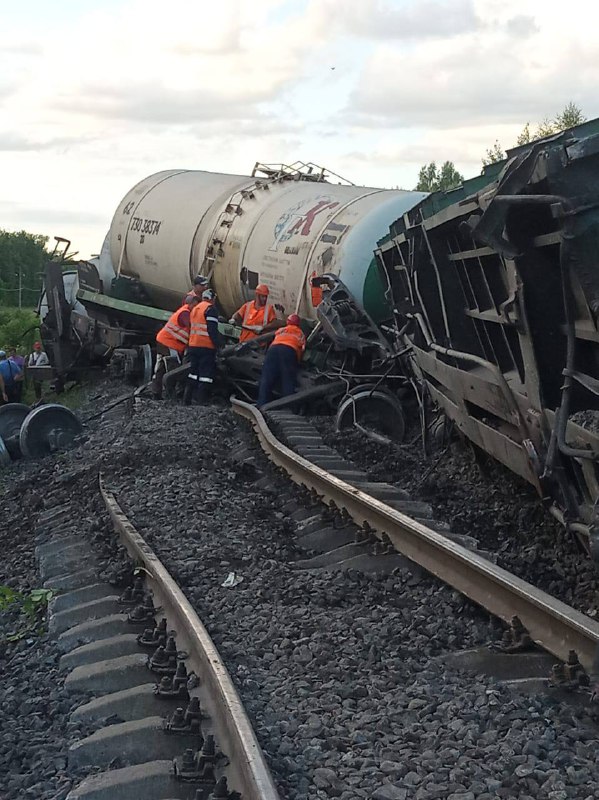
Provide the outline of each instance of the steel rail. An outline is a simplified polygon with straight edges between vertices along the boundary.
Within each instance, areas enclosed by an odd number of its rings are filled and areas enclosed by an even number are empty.
[[[232,398],[232,407],[235,413],[250,420],[264,451],[273,462],[284,469],[294,482],[314,490],[326,501],[335,503],[337,507],[345,509],[358,525],[366,523],[379,534],[385,533],[398,551],[496,616],[508,623],[514,615],[518,616],[534,641],[541,647],[563,660],[567,659],[570,650],[575,650],[586,672],[591,673],[599,639],[599,623],[512,574],[352,486],[301,457],[279,441],[270,430],[263,416],[256,407]]]
[[[227,776],[230,788],[242,793],[244,800],[281,800],[248,717],[226,668],[207,630],[177,584],[152,549],[133,526],[118,504],[111,492],[107,490],[100,474],[100,491],[116,532],[133,561],[142,567],[153,594],[155,605],[177,632],[177,648],[189,654],[185,664],[200,677],[199,693],[201,704],[208,712],[218,746],[228,757]]]

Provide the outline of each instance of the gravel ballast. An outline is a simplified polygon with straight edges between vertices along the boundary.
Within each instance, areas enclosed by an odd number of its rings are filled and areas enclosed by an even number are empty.
[[[274,475],[272,490],[256,489],[257,470],[231,455],[240,442],[252,440],[247,428],[223,406],[192,409],[142,400],[132,418],[97,422],[85,449],[33,464],[21,463],[4,476],[3,507],[13,502],[19,487],[28,484],[25,494],[62,474],[80,471],[71,483],[59,484],[61,493],[87,492],[91,499],[81,509],[99,509],[95,479],[101,468],[108,488],[178,581],[211,633],[240,692],[283,798],[371,798],[375,800],[529,798],[599,798],[596,754],[599,743],[595,709],[577,710],[546,694],[516,694],[491,679],[446,668],[441,656],[498,638],[498,625],[450,589],[414,570],[376,577],[356,572],[303,572],[292,563],[306,555],[294,546],[293,522],[282,510],[294,491]],[[20,586],[37,585],[32,555],[32,535],[24,515],[14,567]],[[34,761],[7,759],[3,737],[0,764],[33,782]],[[9,793],[6,797],[52,797],[70,778],[59,768],[44,793]],[[81,734],[68,729],[66,705],[56,730],[37,745],[46,755],[45,744]],[[47,684],[60,685],[52,666],[37,649],[35,659]],[[43,646],[54,659],[53,646],[44,635],[27,652]],[[231,588],[221,586],[230,571],[244,580]],[[97,527],[99,543],[108,536],[103,525]],[[2,543],[15,550],[13,532]],[[10,717],[2,728],[10,731]]]
[[[356,431],[334,432],[328,418],[317,418],[313,421],[321,431],[326,443],[368,472],[371,480],[387,481],[408,491],[414,499],[429,502],[435,510],[436,517],[450,523],[453,532],[477,538],[482,549],[496,554],[498,565],[593,618],[599,617],[599,575],[598,568],[573,537],[549,513],[532,487],[497,462],[481,455],[477,462],[472,446],[466,441],[455,438],[444,451],[434,451],[424,457],[419,436],[411,429],[405,444],[386,446],[380,445]]]
[[[47,632],[44,617],[32,619],[22,612],[22,604],[15,601],[0,611],[0,672],[2,679],[0,695],[0,797],[4,800],[31,798],[38,800],[63,800],[71,788],[74,778],[67,773],[67,753],[69,744],[79,736],[79,730],[69,722],[70,713],[86,698],[66,693],[64,689],[64,676],[57,671],[60,653],[55,641]],[[0,584],[26,596],[43,585],[35,564],[34,520],[37,514],[56,506],[69,503],[73,497],[81,496],[82,500],[73,505],[73,521],[70,526],[73,535],[93,522],[89,499],[93,488],[86,474],[65,482],[63,464],[46,458],[45,462],[19,466],[20,476],[9,489],[10,476],[3,475],[4,492],[0,497],[0,545],[3,555],[0,561]]]

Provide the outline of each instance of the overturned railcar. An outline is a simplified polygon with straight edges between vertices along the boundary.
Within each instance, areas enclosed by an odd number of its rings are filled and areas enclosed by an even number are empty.
[[[507,162],[490,166],[485,173],[452,192],[433,194],[392,224],[389,236],[378,243],[377,256],[392,286],[398,326],[410,351],[406,366],[425,384],[432,399],[473,443],[534,485],[554,513],[596,553],[598,536],[599,378],[599,127],[596,121],[548,139],[509,151]]]
[[[250,176],[228,175],[192,170],[169,170],[152,175],[134,186],[117,207],[101,253],[97,258],[79,264],[75,306],[64,286],[60,266],[52,263],[46,273],[46,297],[42,317],[42,335],[53,364],[64,377],[87,367],[93,358],[121,363],[126,375],[149,374],[156,333],[180,303],[196,274],[204,275],[216,291],[220,308],[227,319],[247,300],[253,299],[257,284],[267,284],[278,319],[284,320],[289,313],[298,312],[308,325],[317,318],[312,292],[313,284],[327,274],[339,279],[358,303],[370,311],[372,317],[389,314],[390,306],[384,302],[388,287],[382,284],[372,249],[394,219],[421,200],[424,193],[361,187],[348,183],[312,164],[297,163],[290,166],[256,164]]]

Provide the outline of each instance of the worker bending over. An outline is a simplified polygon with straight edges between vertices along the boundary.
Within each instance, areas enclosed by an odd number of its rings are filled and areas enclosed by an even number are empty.
[[[182,362],[183,354],[189,343],[191,320],[191,310],[202,300],[196,293],[190,293],[186,297],[182,306],[173,313],[167,322],[156,335],[157,349],[157,356],[152,385],[152,393],[157,400],[162,398],[162,378],[173,364],[179,366]]]
[[[279,381],[281,390],[280,395],[284,397],[294,393],[296,389],[297,369],[305,350],[306,340],[300,326],[300,317],[296,314],[292,314],[288,317],[286,326],[278,330],[271,345],[266,354],[261,375],[257,405],[259,408],[271,400],[274,387]]]
[[[216,371],[216,356],[220,341],[218,329],[218,314],[214,304],[215,294],[210,288],[202,292],[202,300],[191,310],[191,326],[188,351],[190,362],[190,368],[184,398],[185,405],[190,405],[193,400],[199,404],[205,403],[210,394]]]
[[[255,300],[246,302],[230,319],[230,324],[242,325],[242,332],[239,339],[239,343],[243,343],[276,328],[278,324],[274,308],[268,303],[269,289],[265,284],[259,284],[255,290]]]

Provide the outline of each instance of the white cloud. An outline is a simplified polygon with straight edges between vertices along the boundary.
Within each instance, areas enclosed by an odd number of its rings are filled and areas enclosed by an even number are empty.
[[[0,99],[4,123],[0,133],[0,227],[29,227],[32,231],[73,237],[76,249],[97,252],[118,201],[140,179],[160,169],[186,168],[247,174],[258,159],[267,162],[315,161],[360,184],[411,187],[423,162],[452,160],[467,177],[478,172],[484,151],[498,138],[504,146],[511,146],[526,120],[533,125],[574,99],[590,118],[597,112],[595,96],[599,66],[599,45],[595,42],[599,11],[586,0],[571,0],[566,13],[557,0],[241,0],[168,0],[88,0],[67,16],[58,3],[44,21],[24,12],[30,0],[23,0],[4,13],[0,42]]]
[[[533,16],[520,14],[510,18],[506,22],[505,27],[508,34],[515,37],[526,38],[539,31],[540,27]]]
[[[68,147],[74,145],[78,145],[82,143],[81,137],[58,136],[49,138],[45,137],[37,139],[30,138],[17,131],[5,130],[0,130],[0,152],[31,151],[48,150]]]
[[[347,119],[374,128],[381,125],[443,127],[459,124],[466,120],[471,125],[484,124],[489,118],[506,123],[540,119],[546,115],[556,113],[568,100],[574,100],[584,108],[592,108],[596,102],[596,87],[599,80],[599,49],[592,24],[557,30],[553,18],[548,25],[542,15],[527,14],[511,15],[509,2],[499,20],[495,15],[495,4],[479,2],[478,13],[484,21],[484,32],[471,32],[440,41],[421,43],[416,50],[380,45],[366,62],[361,76],[350,98]],[[572,20],[575,12],[570,10],[568,19]]]
[[[318,8],[322,18],[322,25],[328,29],[339,30],[357,37],[400,40],[413,39],[424,39],[453,36],[460,33],[476,29],[479,25],[474,8],[473,0],[421,0],[417,2],[398,3],[387,0],[346,0],[341,4],[336,0],[320,0]]]
[[[161,0],[131,0],[122,5],[117,15],[98,11],[82,19],[66,34],[70,45],[57,55],[44,60],[44,70],[31,79],[28,89],[29,102],[41,111],[79,114],[84,116],[148,122],[173,123],[206,119],[245,119],[259,116],[258,105],[275,99],[285,86],[296,80],[304,57],[316,45],[311,17],[299,17],[284,24],[266,23],[266,13],[278,4],[272,0],[257,0],[249,4],[240,0],[230,0],[215,4],[173,0],[165,7]],[[93,29],[99,52],[92,51],[82,29]],[[81,65],[82,69],[72,69],[73,64]]]

